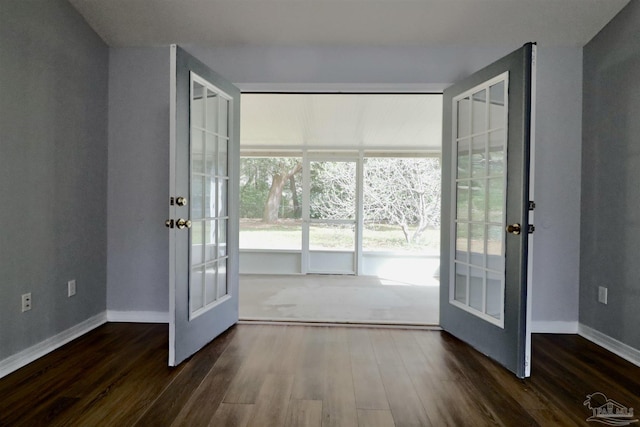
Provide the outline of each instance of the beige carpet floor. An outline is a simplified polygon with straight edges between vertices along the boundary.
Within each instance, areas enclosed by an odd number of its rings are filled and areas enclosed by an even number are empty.
[[[298,276],[273,275],[240,275],[240,318],[246,320],[259,320],[374,323],[429,325],[439,325],[439,289],[437,279],[430,278],[419,284],[368,276],[314,275]]]

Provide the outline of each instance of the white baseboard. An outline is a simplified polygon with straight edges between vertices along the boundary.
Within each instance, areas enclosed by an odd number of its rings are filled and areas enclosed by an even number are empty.
[[[107,322],[107,317],[106,312],[102,312],[74,326],[20,352],[0,361],[0,378],[1,378],[19,369],[37,359],[53,351],[67,343],[83,335]]]
[[[568,321],[532,321],[532,333],[539,333],[562,334],[578,334],[578,322]]]
[[[169,323],[169,312],[143,311],[118,311],[108,310],[106,313],[107,322],[146,323]]]
[[[606,349],[628,361],[640,367],[640,350],[632,347],[605,334],[583,324],[579,324],[578,334],[588,340]]]

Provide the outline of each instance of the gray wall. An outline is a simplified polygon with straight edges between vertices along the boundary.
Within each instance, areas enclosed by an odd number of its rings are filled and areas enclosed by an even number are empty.
[[[308,89],[326,86],[330,89],[337,87],[363,89],[372,88],[376,90],[387,87],[391,89],[415,86],[426,90],[441,91],[455,81],[490,63],[495,59],[520,47],[520,45],[490,48],[464,47],[434,48],[430,47],[369,47],[319,47],[315,48],[275,47],[204,48],[196,46],[186,46],[187,50],[238,85],[242,90],[292,88]]]
[[[567,332],[577,332],[579,279],[580,213],[581,157],[582,50],[572,48],[542,48],[538,49],[535,160],[535,203],[534,222],[536,226],[533,248],[533,315],[536,331]],[[545,325],[545,322],[568,322],[563,325],[555,324]]]
[[[0,360],[18,352],[104,311],[106,306],[107,79],[108,48],[65,0],[0,1],[0,202],[0,217]],[[21,293],[32,292],[33,309],[25,314],[20,311]],[[67,298],[67,281],[71,279],[77,279],[77,296]]]
[[[637,32],[640,27],[640,2],[633,1],[584,48],[584,70],[582,198],[581,249],[580,322],[633,347],[640,348],[640,89],[640,39]],[[608,306],[597,302],[598,286],[609,287]]]
[[[165,68],[153,69],[161,61],[153,56],[157,50],[134,50],[139,59],[124,61],[127,49],[112,49],[110,78],[111,86],[109,234],[109,310],[143,309],[157,311],[166,310],[168,271],[165,265],[166,237],[159,237],[156,222],[164,220],[167,189],[166,164],[168,145],[160,130],[167,122],[155,124],[155,119],[132,120],[127,130],[115,122],[114,114],[121,114],[124,121],[140,114],[134,98],[147,92],[133,85],[128,92],[122,89],[116,98],[114,83],[120,80],[145,78],[159,83],[157,91],[162,91],[161,82],[167,80]],[[577,331],[579,258],[578,252],[580,206],[578,189],[580,184],[581,86],[582,53],[579,48],[539,48],[537,130],[538,136],[536,190],[538,205],[536,213],[541,223],[533,248],[536,259],[534,267],[533,320],[539,322],[571,322]],[[312,48],[266,47],[206,48],[187,45],[187,50],[244,90],[265,90],[292,89],[307,90],[330,89],[415,89],[439,91],[458,79],[467,75],[520,46],[487,48],[465,47],[437,48]],[[116,232],[123,214],[114,203],[121,191],[134,201],[136,225],[141,217],[154,218],[154,223],[136,233],[138,239],[131,239],[126,231]],[[144,138],[125,144],[115,138],[116,130],[131,134],[141,125],[153,127]],[[139,146],[147,151],[155,147],[157,160],[140,161]],[[149,202],[136,201],[139,191],[129,192],[129,184],[146,191]],[[142,169],[134,172],[127,170],[125,160],[132,155],[131,165]],[[146,95],[155,108],[159,94]],[[143,260],[136,268],[121,266]],[[123,166],[113,163],[116,156],[122,158]],[[134,66],[143,67],[145,71],[136,71]],[[148,260],[149,256],[157,256],[156,261]]]
[[[107,305],[109,310],[124,311],[148,311],[167,312],[169,305],[168,299],[169,247],[168,232],[164,225],[169,213],[169,47],[156,48],[123,48],[110,50],[109,85],[109,172],[108,195],[108,272]]]

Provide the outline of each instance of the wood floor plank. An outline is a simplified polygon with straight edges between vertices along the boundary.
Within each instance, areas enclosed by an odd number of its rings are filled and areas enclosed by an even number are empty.
[[[132,363],[131,356],[109,350],[120,345],[112,334],[109,339],[99,340],[81,338],[66,345],[48,357],[37,360],[35,368],[29,365],[1,381],[3,392],[0,401],[0,425],[4,422],[11,425],[21,419],[27,423],[24,414],[29,414],[27,418],[32,422],[45,422],[50,418],[57,418],[65,414],[71,401],[76,407],[80,399],[78,395],[69,391],[77,384],[91,382],[94,387],[100,387],[103,382],[110,381],[114,369],[119,369]],[[127,342],[135,352],[141,353],[149,344],[146,339],[151,330],[148,325],[137,325],[128,331],[123,331],[119,342]],[[104,337],[103,331],[115,330],[111,326],[105,325],[94,332],[97,337]],[[107,373],[104,379],[100,372],[106,369]],[[86,372],[91,369],[92,375],[87,376]],[[77,368],[69,371],[70,365]],[[110,364],[116,368],[104,367]],[[34,406],[39,410],[33,411]]]
[[[369,336],[368,330],[355,328],[349,331],[349,347],[357,409],[370,409],[389,410],[389,405],[375,355]]]
[[[389,404],[396,426],[432,426],[424,407],[414,387],[410,377],[396,348],[392,333],[387,330],[370,330],[371,340],[379,367]]]
[[[210,427],[245,427],[247,426],[253,412],[255,405],[253,404],[235,404],[221,403],[215,413],[209,424]]]
[[[456,358],[451,356],[450,351],[445,345],[445,341],[441,331],[412,331],[412,335],[420,348],[426,360],[426,368],[432,377],[444,380],[459,380],[465,378],[463,370]]]
[[[570,420],[574,423],[582,423],[590,413],[583,403],[587,395],[598,391],[628,407],[640,408],[640,395],[637,389],[637,383],[640,376],[631,374],[638,368],[608,353],[609,357],[605,357],[598,362],[594,362],[604,350],[577,336],[534,336],[533,340],[534,346],[532,376],[526,382],[539,393],[548,397],[562,417]],[[617,377],[621,380],[617,382],[610,377]]]
[[[437,332],[302,326],[238,325],[177,368],[167,368],[167,325],[107,324],[0,380],[0,426],[179,426],[258,425],[262,426],[375,425],[500,426],[583,426],[591,412],[583,404],[587,394],[598,391],[627,407],[640,408],[640,369],[577,335],[533,335],[532,377],[520,380],[486,357],[444,332]],[[362,402],[381,404],[382,394],[366,396],[364,383],[378,389],[381,380],[389,410],[356,408]],[[235,390],[239,396],[255,396],[255,403],[224,403],[223,399],[233,387],[239,387],[246,384],[250,391]],[[319,397],[314,399],[295,399],[295,394]],[[252,382],[248,380],[254,372],[262,379]],[[379,373],[379,379],[375,376],[374,361]]]
[[[176,426],[206,426],[214,416],[228,389],[232,380],[238,373],[246,358],[255,348],[258,342],[257,337],[261,330],[257,328],[249,328],[248,333],[238,333],[219,358],[199,385],[194,385],[194,390],[190,398],[180,411],[171,425]]]
[[[322,423],[322,401],[316,400],[306,400],[292,399],[289,403],[289,409],[285,427],[320,427]]]
[[[185,362],[181,372],[167,386],[142,415],[136,424],[141,426],[164,425],[172,423],[193,394],[194,388],[199,386],[223,353],[235,338],[241,343],[243,338],[235,335],[246,335],[248,331],[233,327],[224,333]]]
[[[136,362],[129,365],[117,375],[111,376],[111,379],[82,399],[81,410],[74,409],[72,425],[133,425],[155,398],[179,371],[171,369],[166,365],[168,351],[166,339],[155,339],[155,345],[149,345],[147,349],[141,353]],[[159,325],[162,329],[166,334],[166,325]],[[162,355],[159,361],[156,355]],[[128,410],[120,411],[124,407]],[[51,425],[58,425],[57,421]],[[163,334],[163,338],[167,336]]]
[[[112,342],[116,340],[115,335],[108,333],[118,324],[104,324],[91,332],[68,343],[44,357],[38,359],[3,378],[0,382],[0,396],[8,397],[2,403],[13,406],[22,399],[12,393],[19,389],[24,389],[30,384],[36,383],[41,384],[48,380],[56,383],[58,372],[51,372],[57,368],[64,370],[70,359],[74,359],[74,363],[86,359],[92,353],[102,352],[102,349],[110,347]],[[124,339],[130,338],[141,332],[140,328],[132,328],[128,331],[132,333],[128,338],[125,333]],[[13,401],[7,399],[11,396],[15,397]],[[31,394],[32,398],[36,396]]]
[[[390,410],[374,410],[358,409],[357,413],[358,415],[358,423],[359,427],[396,427]]]
[[[327,327],[304,327],[304,333],[301,342],[300,354],[295,372],[295,379],[292,394],[292,399],[303,400],[323,400],[325,395],[326,384],[326,377],[324,370],[326,365],[327,349],[327,336],[331,333]]]
[[[288,408],[293,382],[293,375],[289,375],[267,374],[257,398],[253,413],[248,425],[253,427],[276,426],[284,426],[288,413]]]
[[[48,393],[54,393],[51,400],[35,405],[36,410],[31,410],[21,416],[19,420],[27,425],[39,425],[44,422],[49,426],[75,424],[81,419],[95,418],[116,401],[131,392],[133,378],[140,373],[140,366],[145,365],[145,373],[156,372],[157,364],[148,365],[143,362],[152,358],[159,349],[166,345],[166,325],[136,325],[130,335],[126,332],[121,335],[121,340],[131,339],[127,341],[133,353],[109,351],[101,346],[86,352],[86,358],[81,361],[75,361],[75,356],[71,354],[70,363],[76,368],[63,373],[57,385],[50,389]],[[145,405],[145,398],[153,392],[153,385],[161,386],[162,374],[151,381],[148,387],[130,401],[127,413],[119,413],[117,418],[124,419],[130,414],[135,417],[137,411]],[[121,341],[112,341],[111,346],[119,346]],[[48,381],[39,387],[49,387]]]
[[[468,379],[475,396],[501,425],[509,426],[514,425],[536,425],[535,421],[523,406],[513,397],[513,390],[524,385],[522,381],[513,376],[511,381],[502,383],[483,367],[479,360],[487,358],[461,341],[443,332],[444,341],[463,369],[466,378]]]
[[[275,330],[271,327],[265,326],[258,326],[257,336],[254,348],[246,358],[240,369],[238,369],[237,375],[233,378],[228,390],[224,397],[224,403],[255,403],[263,383],[276,356],[279,343],[277,341],[282,339],[282,335],[276,332],[284,332]]]
[[[430,335],[439,336],[440,331],[416,333],[412,331],[403,331],[403,333],[394,334],[394,342],[419,397],[431,422],[435,425],[457,425],[490,426],[500,425],[497,417],[474,395],[475,389],[467,379],[458,374],[441,376],[433,374],[437,367],[433,358],[429,363],[428,358],[415,338]],[[440,346],[433,339],[428,349]],[[447,370],[451,366],[442,368]]]
[[[304,328],[296,326],[283,326],[284,330],[280,331],[273,347],[274,351],[266,372],[278,374],[294,374],[297,370],[302,354],[302,346],[304,335]]]
[[[328,427],[339,426],[344,427],[357,426],[357,413],[351,363],[347,333],[347,329],[341,328],[330,333],[331,339],[327,341],[327,352],[324,370],[326,376],[324,393],[322,427]]]

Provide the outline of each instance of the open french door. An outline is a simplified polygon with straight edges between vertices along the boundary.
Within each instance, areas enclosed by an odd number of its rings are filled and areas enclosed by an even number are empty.
[[[531,231],[529,211],[533,206],[530,202],[530,153],[532,122],[532,90],[535,74],[535,44],[527,45],[459,82],[444,91],[443,128],[441,260],[440,321],[442,328],[500,363],[521,378],[530,375],[530,335],[528,309],[528,248]]]
[[[170,49],[171,62],[170,139],[170,218],[167,222],[170,234],[170,305],[169,366],[176,366],[238,321],[238,216],[240,91],[234,86],[182,49],[174,45]]]

